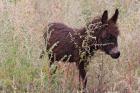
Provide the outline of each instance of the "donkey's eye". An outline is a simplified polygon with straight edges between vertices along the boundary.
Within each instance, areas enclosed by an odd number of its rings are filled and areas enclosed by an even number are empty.
[[[107,39],[111,39],[110,40],[114,38],[111,36]]]
[[[117,40],[113,37],[115,36],[110,35],[109,34],[107,38],[106,36],[105,42],[115,42]]]
[[[107,37],[107,40],[110,40],[114,38],[110,35],[110,36]]]
[[[106,40],[108,42],[117,42],[117,39],[113,36],[111,35],[107,37]]]

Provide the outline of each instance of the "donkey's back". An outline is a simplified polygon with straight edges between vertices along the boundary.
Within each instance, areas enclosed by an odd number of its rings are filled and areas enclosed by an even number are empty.
[[[73,39],[72,37],[73,37],[75,33],[74,29],[71,28],[61,23],[52,23],[48,25],[48,32],[46,31],[44,35],[45,41],[47,36],[48,37],[49,37],[47,41],[47,47],[48,51],[49,49],[53,49],[49,51],[53,51],[52,53],[50,52],[51,57],[50,55],[52,61],[54,60],[58,61],[62,59],[63,59],[63,61],[67,60],[68,58],[70,62],[75,61],[77,61],[74,58],[76,51],[76,50]]]

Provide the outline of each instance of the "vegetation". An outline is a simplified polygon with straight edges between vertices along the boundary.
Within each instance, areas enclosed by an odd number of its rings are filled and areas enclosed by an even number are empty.
[[[140,37],[140,6],[140,1],[138,0],[101,0],[1,0],[0,3],[0,93],[80,93],[78,90],[78,72],[74,63],[71,64],[67,63],[59,63],[55,64],[50,69],[48,66],[48,59],[46,54],[43,59],[39,59],[42,49],[44,49],[44,42],[42,36],[44,27],[50,22],[62,22],[75,28],[76,27],[78,28],[84,26],[86,22],[87,22],[94,17],[100,15],[106,9],[112,13],[114,13],[115,8],[119,8],[120,14],[118,24],[120,29],[119,46],[121,52],[121,56],[118,60],[114,60],[100,51],[98,51],[91,60],[90,64],[88,68],[88,85],[87,90],[91,93],[140,93],[140,42],[139,44]],[[54,76],[49,73],[54,69],[57,64],[58,68]]]

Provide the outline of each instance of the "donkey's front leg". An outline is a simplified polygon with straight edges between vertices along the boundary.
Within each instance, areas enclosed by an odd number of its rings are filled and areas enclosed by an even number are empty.
[[[85,93],[86,91],[87,77],[86,75],[87,71],[86,72],[87,68],[86,70],[87,64],[89,62],[83,61],[78,64],[79,76],[79,82],[82,83],[82,87],[81,85],[82,89],[82,92]]]

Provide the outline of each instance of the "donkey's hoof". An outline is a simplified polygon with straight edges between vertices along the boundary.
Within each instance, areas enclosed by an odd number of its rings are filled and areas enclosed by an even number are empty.
[[[87,89],[79,89],[81,90],[77,91],[77,93],[89,93]]]

